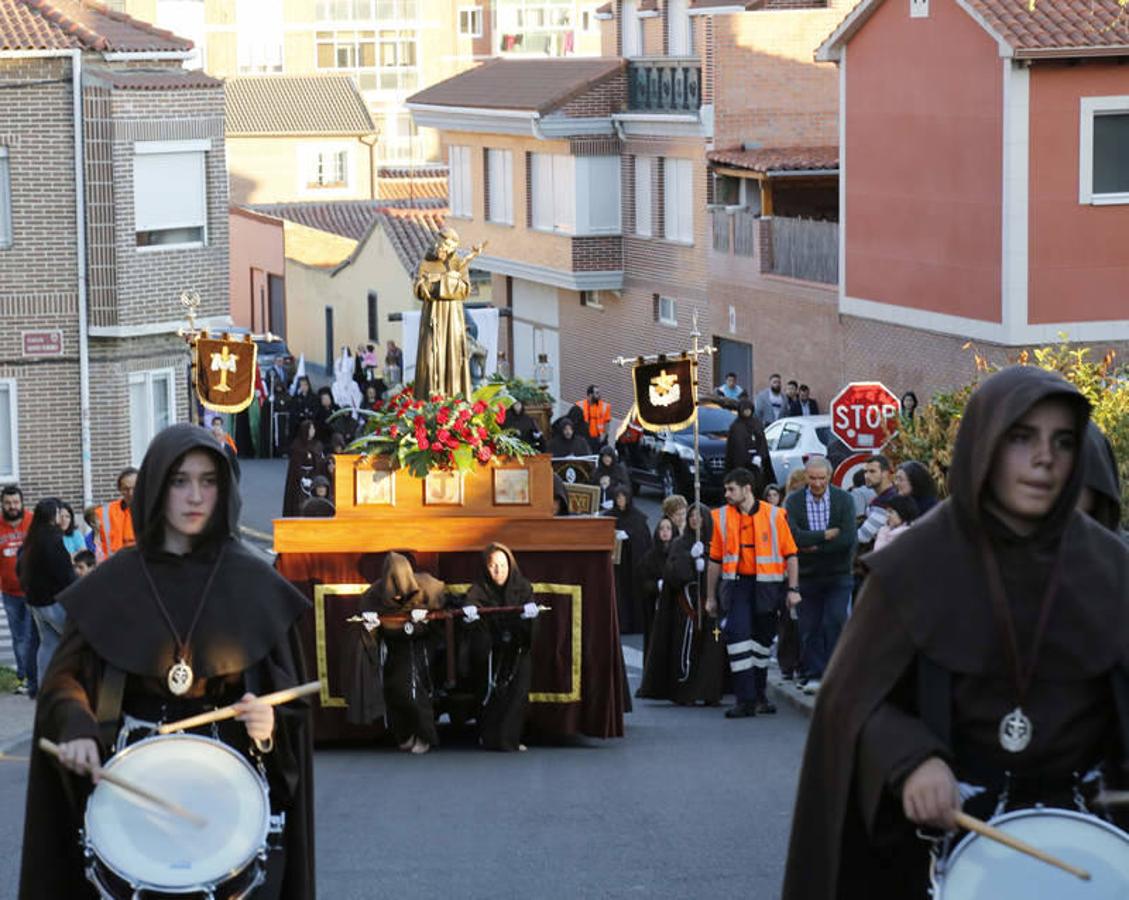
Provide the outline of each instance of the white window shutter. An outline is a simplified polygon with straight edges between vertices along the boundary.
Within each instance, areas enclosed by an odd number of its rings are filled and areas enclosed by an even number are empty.
[[[205,226],[206,212],[205,153],[199,151],[187,152],[147,153],[134,156],[134,206],[136,231],[154,231]]]

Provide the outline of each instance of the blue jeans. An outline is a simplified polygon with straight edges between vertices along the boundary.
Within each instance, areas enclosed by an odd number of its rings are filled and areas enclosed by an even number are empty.
[[[2,599],[17,665],[17,674],[20,679],[27,681],[29,693],[34,694],[37,686],[36,652],[38,648],[38,634],[28,605],[22,596],[2,593]]]
[[[45,675],[52,658],[58,646],[66,621],[66,614],[64,608],[57,602],[49,605],[40,607],[32,606],[30,608],[35,621],[39,637],[39,646],[36,658],[36,663],[40,677]]]
[[[813,679],[821,678],[834,650],[847,618],[853,582],[852,576],[801,580],[800,585],[802,600],[798,607],[798,622],[801,644],[801,669],[806,676]]]

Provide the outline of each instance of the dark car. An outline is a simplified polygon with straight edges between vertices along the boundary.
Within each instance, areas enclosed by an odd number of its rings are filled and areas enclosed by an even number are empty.
[[[268,378],[268,370],[277,364],[284,373],[288,383],[294,376],[296,369],[295,359],[284,340],[280,339],[271,341],[260,339],[255,339],[258,363],[264,374],[264,378]]]
[[[635,490],[645,486],[658,489],[664,497],[678,492],[688,499],[692,498],[695,466],[693,425],[673,432],[656,432],[643,429],[637,442],[619,440],[616,447],[621,459],[627,467]],[[699,406],[699,456],[702,495],[717,496],[723,493],[722,479],[725,473],[725,453],[728,430],[736,415],[733,411],[713,404]]]

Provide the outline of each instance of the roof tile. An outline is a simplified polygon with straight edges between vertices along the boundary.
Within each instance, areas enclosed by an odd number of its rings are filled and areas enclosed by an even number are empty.
[[[81,49],[105,52],[186,52],[192,48],[192,42],[119,12],[113,11],[95,0],[0,0],[0,50],[34,50]]]
[[[769,175],[789,171],[838,170],[838,148],[834,146],[814,146],[808,147],[764,148],[748,149],[737,148],[710,152],[706,155],[710,162]]]
[[[970,6],[1015,50],[1017,56],[1055,56],[1072,55],[1076,49],[1080,55],[1095,51],[1115,52],[1129,49],[1129,10],[1116,0],[1037,0],[1031,10],[1027,3],[1014,0],[968,0]]]
[[[344,75],[296,76],[275,76],[233,77],[226,82],[226,130],[229,135],[274,134],[369,134],[376,131],[371,115],[353,80]]]
[[[623,70],[625,63],[621,58],[577,58],[502,59],[490,61],[423,90],[410,97],[409,104],[498,109],[526,110],[545,113],[562,105],[577,95]]]
[[[384,210],[409,207],[406,202],[385,200],[355,200],[351,201],[331,201],[258,204],[247,207],[252,211],[282,219],[358,241],[368,232],[378,213]],[[417,199],[414,203],[415,209],[430,213],[445,210],[446,199],[430,200]]]

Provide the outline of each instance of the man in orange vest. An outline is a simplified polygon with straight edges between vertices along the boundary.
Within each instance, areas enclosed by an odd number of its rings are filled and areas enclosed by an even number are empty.
[[[778,615],[786,600],[789,606],[799,602],[797,547],[783,510],[756,499],[754,474],[740,467],[727,473],[723,479],[726,505],[712,512],[713,528],[709,551],[706,611],[717,616],[719,594],[725,616],[723,626],[737,704],[726,712],[726,718],[741,718],[777,712],[766,696],[767,668]]]
[[[607,441],[607,432],[611,417],[611,411],[609,402],[601,400],[599,388],[595,385],[590,385],[587,390],[587,397],[576,405],[581,409],[587,428],[586,437],[593,453],[599,452],[600,447]]]
[[[105,556],[109,556],[126,546],[131,546],[136,542],[130,510],[138,470],[133,467],[127,467],[118,475],[117,484],[121,499],[106,502],[100,509],[100,538]]]

